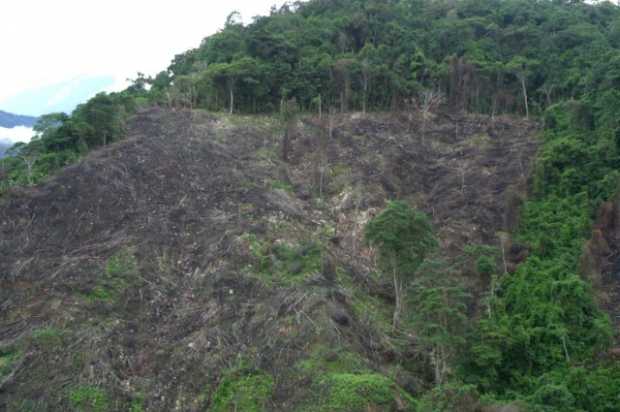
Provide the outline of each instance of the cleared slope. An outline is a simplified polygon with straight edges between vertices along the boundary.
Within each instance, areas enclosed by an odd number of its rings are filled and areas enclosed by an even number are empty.
[[[70,410],[97,403],[104,410],[126,410],[131,407],[157,411],[242,410],[313,411],[348,410],[408,410],[413,396],[427,384],[428,369],[415,347],[390,338],[391,288],[374,274],[373,255],[361,242],[364,223],[391,198],[405,198],[432,215],[447,253],[455,256],[467,243],[499,244],[497,232],[511,228],[534,150],[536,125],[523,121],[443,114],[426,122],[383,115],[343,116],[332,119],[333,135],[329,137],[327,122],[307,118],[290,129],[290,145],[282,147],[282,125],[269,118],[216,117],[205,113],[154,109],[139,113],[130,124],[127,140],[100,150],[38,188],[15,190],[0,202],[0,410]],[[478,294],[486,280],[467,278],[473,293]]]

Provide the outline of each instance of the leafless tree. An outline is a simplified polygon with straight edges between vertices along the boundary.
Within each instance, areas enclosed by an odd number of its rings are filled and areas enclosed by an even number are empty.
[[[421,119],[422,125],[421,136],[423,145],[425,142],[425,138],[427,123],[433,116],[433,112],[445,101],[444,95],[440,92],[432,89],[428,89],[419,94],[418,98],[412,98],[407,101],[407,105],[409,108],[409,115],[410,129],[414,118],[415,118],[414,114],[417,113]]]
[[[38,156],[34,155],[23,155],[19,157],[24,163],[26,167],[26,172],[28,181],[28,185],[32,186],[33,184],[34,186],[34,166],[38,159]]]
[[[368,59],[364,59],[361,64],[362,81],[363,91],[362,109],[364,116],[367,112],[368,92],[369,92],[371,75],[371,67]]]

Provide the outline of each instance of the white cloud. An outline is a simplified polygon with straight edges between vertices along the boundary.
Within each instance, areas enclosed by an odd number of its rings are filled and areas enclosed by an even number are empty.
[[[0,142],[8,142],[12,144],[19,142],[29,142],[34,133],[32,129],[27,127],[21,126],[12,128],[8,128],[0,127]]]
[[[249,22],[253,16],[268,13],[271,5],[285,3],[281,0],[229,0],[225,2],[198,0],[155,1],[149,0],[113,0],[103,1],[63,0],[50,1],[32,0],[7,0],[2,2],[2,15],[0,19],[0,55],[3,59],[0,63],[0,109],[7,98],[25,91],[83,76],[97,76],[108,75],[114,78],[118,87],[124,85],[125,78],[132,77],[139,71],[149,74],[154,74],[168,66],[174,55],[199,45],[201,40],[222,27],[228,14],[235,10],[240,11],[245,21]]]

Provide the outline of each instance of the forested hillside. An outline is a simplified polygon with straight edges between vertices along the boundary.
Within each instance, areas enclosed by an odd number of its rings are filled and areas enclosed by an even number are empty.
[[[126,91],[97,95],[70,114],[49,114],[38,121],[33,142],[14,146],[10,157],[0,160],[0,251],[11,258],[0,263],[0,407],[22,410],[341,411],[620,411],[619,329],[620,301],[620,7],[608,2],[529,0],[312,0],[283,6],[245,26],[234,12],[221,31],[203,40],[198,47],[175,56],[170,66],[153,78],[139,74]]]

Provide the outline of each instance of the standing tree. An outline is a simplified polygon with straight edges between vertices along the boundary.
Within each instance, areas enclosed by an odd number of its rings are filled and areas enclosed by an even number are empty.
[[[351,71],[355,61],[350,58],[341,58],[334,63],[333,70],[340,92],[340,100],[341,112],[344,113],[348,111],[350,98],[352,93],[351,80]]]
[[[536,61],[530,60],[522,56],[515,56],[506,66],[507,70],[514,74],[516,76],[520,83],[523,95],[526,118],[529,118],[529,108],[528,99],[527,84],[527,80],[533,68],[537,65]]]
[[[239,82],[242,81],[245,83],[257,83],[256,78],[252,77],[257,75],[260,69],[258,63],[255,59],[248,57],[244,57],[235,60],[230,63],[222,63],[214,64],[208,67],[205,73],[206,76],[211,79],[214,84],[222,86],[226,89],[229,97],[229,113],[233,115],[235,104],[235,93]]]
[[[422,122],[422,144],[426,143],[425,142],[425,138],[427,123],[432,117],[432,111],[436,110],[444,101],[444,97],[440,92],[433,90],[423,90],[420,94],[417,100],[415,100],[417,110],[418,110],[421,116]]]
[[[376,54],[377,55],[376,49],[371,43],[367,43],[360,52],[359,55],[360,62],[359,63],[361,73],[363,94],[362,99],[362,110],[365,115],[367,111],[371,84],[377,70]]]
[[[400,201],[391,201],[385,210],[368,223],[365,229],[365,238],[369,244],[378,248],[379,256],[379,265],[385,275],[391,274],[395,296],[395,308],[393,316],[393,327],[397,328],[403,308],[403,296],[406,283],[410,283],[415,272],[425,259],[438,245],[437,241],[433,233],[432,227],[427,215],[410,207],[407,203]]]
[[[465,326],[467,321],[466,302],[468,296],[460,282],[457,274],[443,260],[427,259],[419,268],[413,285],[412,302],[413,310],[411,314],[413,325],[419,344],[429,352],[434,371],[435,383],[441,386],[450,370],[450,365],[454,359],[459,349],[465,342]]]

